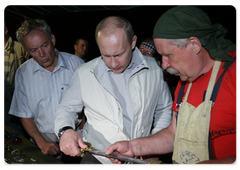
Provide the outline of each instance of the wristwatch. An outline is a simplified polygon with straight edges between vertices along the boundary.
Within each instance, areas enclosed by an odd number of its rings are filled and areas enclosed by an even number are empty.
[[[74,129],[70,126],[66,126],[62,128],[61,128],[58,133],[58,137],[60,138],[66,130],[70,129]]]

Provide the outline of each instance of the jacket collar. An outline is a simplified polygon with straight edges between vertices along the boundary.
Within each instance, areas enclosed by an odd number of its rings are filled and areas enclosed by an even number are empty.
[[[126,68],[129,69],[133,67],[135,71],[138,71],[144,68],[149,68],[147,63],[140,51],[139,51],[137,47],[136,46],[133,52],[133,56],[130,65]],[[90,71],[95,74],[96,77],[101,79],[103,75],[107,73],[109,71],[111,71],[106,65],[101,57],[99,57],[93,64]]]
[[[111,71],[106,65],[104,61],[100,56],[99,58],[95,60],[90,70],[95,76],[96,78],[105,89],[107,89],[114,97],[114,89],[111,83],[109,82],[111,82],[109,74],[109,71]],[[133,53],[133,58],[130,65],[129,64],[128,69],[132,69],[132,75],[140,71],[145,68],[147,69],[149,68],[146,61],[141,53],[138,49],[136,47]],[[131,68],[132,67],[134,68]]]

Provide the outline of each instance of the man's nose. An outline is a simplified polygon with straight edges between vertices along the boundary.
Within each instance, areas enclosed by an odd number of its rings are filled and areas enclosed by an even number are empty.
[[[169,61],[168,57],[162,56],[162,68],[164,69],[168,69],[166,68],[170,67]]]
[[[117,59],[114,58],[116,57],[112,57],[111,60],[111,66],[112,68],[116,68],[117,66],[118,61],[117,63]]]
[[[44,50],[41,48],[39,48],[38,52],[39,50],[39,56],[42,56],[40,57],[44,56]]]

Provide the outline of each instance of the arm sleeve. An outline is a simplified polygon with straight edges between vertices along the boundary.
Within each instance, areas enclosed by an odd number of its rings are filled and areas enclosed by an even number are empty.
[[[56,135],[58,136],[58,132],[62,127],[69,126],[75,128],[75,122],[76,122],[78,117],[77,113],[82,111],[83,105],[83,103],[81,95],[81,90],[79,77],[78,72],[79,69],[77,69],[74,73],[71,79],[69,88],[66,92],[60,104],[57,106],[56,111],[54,123],[54,130]]]
[[[23,76],[22,71],[21,69],[17,69],[15,77],[15,88],[12,100],[10,109],[9,114],[19,117],[28,118],[33,118],[34,115],[31,112],[29,107],[29,103],[27,95],[27,93],[26,89],[28,89],[24,83],[26,81],[24,78],[24,74]]]
[[[153,129],[152,128],[151,134],[154,134],[159,131],[167,127],[168,127],[171,122],[172,110],[171,108],[172,104],[172,99],[167,83],[164,81],[163,80],[161,84],[161,88],[160,92],[156,109],[155,109]]]

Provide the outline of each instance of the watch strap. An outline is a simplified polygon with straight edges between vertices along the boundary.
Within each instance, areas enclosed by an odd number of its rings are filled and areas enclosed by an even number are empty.
[[[58,133],[58,137],[60,138],[65,131],[69,129],[73,129],[72,130],[74,129],[70,126],[66,126],[62,128],[61,128]]]

